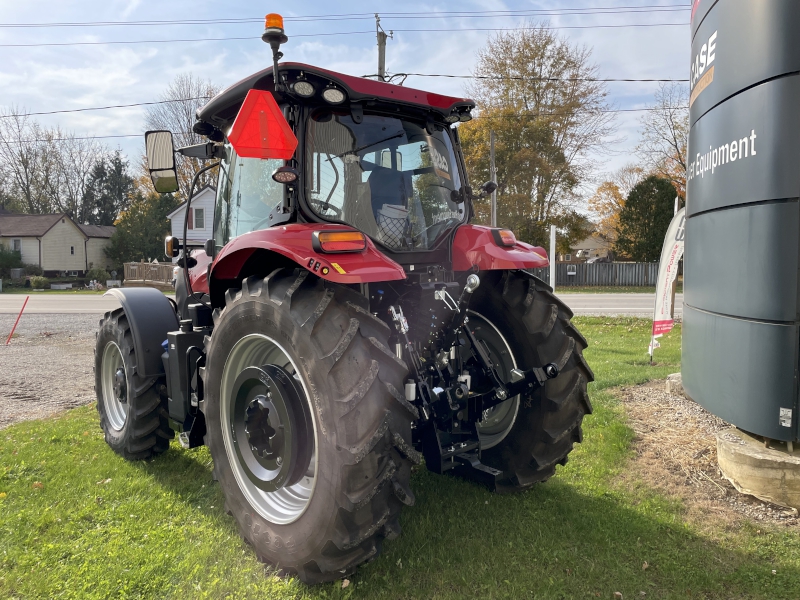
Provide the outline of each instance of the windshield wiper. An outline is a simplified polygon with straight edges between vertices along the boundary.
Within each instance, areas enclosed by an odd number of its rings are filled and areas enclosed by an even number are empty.
[[[405,136],[405,132],[406,131],[402,130],[395,134],[383,139],[371,143],[352,150],[350,150],[334,156],[340,158],[345,155],[352,154],[356,154],[370,147],[396,138]]]

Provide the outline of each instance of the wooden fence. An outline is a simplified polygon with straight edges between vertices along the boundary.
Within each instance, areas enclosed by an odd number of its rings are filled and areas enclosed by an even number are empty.
[[[159,263],[139,262],[141,263],[124,263],[124,277],[126,285],[142,285],[171,286],[174,265],[170,263],[163,264]]]
[[[657,280],[659,263],[616,263],[580,263],[576,264],[560,263],[556,265],[556,288],[572,286],[655,286]],[[530,269],[531,273],[549,283],[549,266],[548,268]]]

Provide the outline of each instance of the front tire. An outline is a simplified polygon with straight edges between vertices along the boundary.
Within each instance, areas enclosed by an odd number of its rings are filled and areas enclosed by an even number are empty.
[[[484,316],[495,332],[476,332],[476,336],[485,338],[503,354],[504,346],[508,348],[517,367],[523,370],[555,363],[559,368],[559,375],[531,394],[510,400],[494,409],[501,418],[492,424],[489,448],[482,451],[482,461],[504,472],[497,489],[501,492],[521,491],[548,479],[555,473],[556,465],[565,465],[574,444],[582,441],[582,419],[592,412],[586,385],[595,378],[581,353],[588,343],[571,323],[572,311],[552,293],[552,289],[543,282],[523,271],[492,271],[485,276],[470,305],[472,310]],[[503,357],[499,356],[497,360],[502,370]]]
[[[342,286],[327,283],[304,270],[280,269],[266,278],[250,277],[242,282],[242,289],[227,291],[225,309],[216,313],[214,334],[207,339],[206,396],[203,407],[207,425],[206,443],[213,457],[215,474],[226,496],[226,507],[260,559],[285,574],[295,574],[305,583],[313,584],[340,578],[379,553],[382,540],[399,535],[398,515],[402,506],[415,502],[409,487],[411,464],[421,459],[411,446],[411,423],[417,412],[400,393],[407,366],[388,350],[389,327],[368,312],[366,298]],[[256,407],[249,395],[241,401],[241,394],[258,386],[258,369],[290,373],[297,390],[267,407],[265,423],[271,410],[293,415],[293,424],[309,415],[308,436],[276,438],[280,420],[270,421],[270,434],[277,445],[267,447],[260,434],[253,438],[240,421],[253,416]],[[266,466],[277,466],[278,448],[292,448],[293,455],[303,457],[303,478],[272,476]],[[250,453],[260,451],[262,470]],[[250,416],[242,416],[241,402],[246,402]]]
[[[97,335],[95,351],[95,386],[100,424],[105,436],[105,440],[113,450],[128,460],[146,459],[166,451],[175,432],[169,426],[167,402],[158,392],[159,382],[153,378],[143,379],[137,374],[137,359],[131,331],[124,309],[120,308],[104,315]]]

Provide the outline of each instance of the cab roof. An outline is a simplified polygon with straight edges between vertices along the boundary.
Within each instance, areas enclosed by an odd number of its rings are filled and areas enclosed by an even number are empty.
[[[351,76],[300,63],[287,62],[279,65],[281,75],[291,84],[299,79],[306,79],[315,83],[317,88],[323,85],[331,85],[339,87],[346,91],[348,97],[345,105],[357,103],[365,107],[378,106],[386,103],[407,105],[419,112],[427,112],[445,118],[452,113],[471,110],[476,105],[472,100],[438,94],[369,79]],[[274,87],[272,74],[273,68],[269,67],[250,76],[228,87],[198,110],[196,114],[197,119],[223,129],[232,124],[249,90],[254,89],[274,92]],[[316,98],[306,99],[308,103],[318,102],[325,106],[325,101],[320,98],[318,88]],[[276,93],[276,99],[279,103],[282,99],[281,93]]]

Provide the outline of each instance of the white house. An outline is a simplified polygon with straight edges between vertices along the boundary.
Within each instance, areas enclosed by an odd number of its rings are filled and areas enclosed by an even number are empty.
[[[86,272],[93,267],[108,267],[112,266],[104,251],[115,228],[110,226],[77,225],[67,214],[51,214],[41,215],[13,214],[3,212],[0,216],[0,243],[9,248],[21,252],[22,263],[39,265],[46,274],[54,274],[67,273],[75,275]]]
[[[215,202],[216,190],[214,186],[206,186],[195,194],[192,200],[188,222],[187,241],[190,246],[203,246],[206,240],[211,238],[213,233],[213,215]],[[184,219],[186,212],[186,204],[183,203],[167,216],[171,222],[171,235],[182,240],[184,231]],[[178,260],[174,257],[173,262]]]

